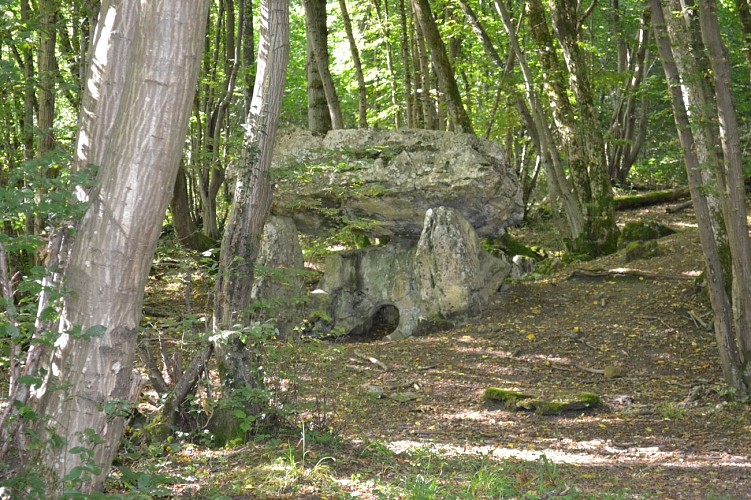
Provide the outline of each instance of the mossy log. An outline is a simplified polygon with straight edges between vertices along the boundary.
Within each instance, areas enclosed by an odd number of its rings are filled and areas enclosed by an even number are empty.
[[[506,409],[516,411],[526,410],[534,412],[541,415],[557,415],[569,411],[577,411],[594,408],[601,404],[601,400],[599,396],[593,393],[585,392],[574,395],[566,395],[551,399],[538,398],[531,395],[520,392],[494,387],[490,387],[484,392],[483,399],[487,401],[494,401],[502,403]]]
[[[687,197],[690,195],[688,187],[681,187],[676,189],[668,190],[652,191],[640,194],[616,196],[614,199],[614,206],[616,210],[623,210],[653,205],[667,202],[676,201]]]

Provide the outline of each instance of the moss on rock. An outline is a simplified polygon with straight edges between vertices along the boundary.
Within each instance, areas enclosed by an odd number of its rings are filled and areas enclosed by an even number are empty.
[[[628,243],[625,249],[625,262],[631,262],[637,260],[643,260],[652,258],[657,256],[661,253],[659,247],[656,241],[652,240],[653,241],[635,241]]]
[[[639,221],[635,222],[627,222],[621,232],[619,243],[619,248],[624,248],[631,242],[654,240],[668,235],[675,234],[674,230],[662,224],[651,221]]]
[[[558,415],[567,411],[576,411],[593,408],[601,404],[601,400],[599,396],[593,393],[585,392],[574,395],[565,395],[551,399],[538,398],[518,391],[513,391],[493,387],[486,389],[483,399],[502,402],[507,409],[512,410],[522,410],[533,411],[540,415]]]

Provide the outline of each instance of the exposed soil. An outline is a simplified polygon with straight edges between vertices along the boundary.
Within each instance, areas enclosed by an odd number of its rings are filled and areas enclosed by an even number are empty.
[[[481,316],[452,329],[402,341],[316,345],[315,357],[306,348],[277,362],[276,371],[297,374],[301,382],[293,387],[281,384],[281,398],[319,402],[296,422],[307,420],[308,431],[330,431],[342,438],[336,447],[309,445],[311,463],[327,455],[337,459],[329,465],[340,486],[339,494],[326,493],[325,488],[309,485],[287,496],[313,498],[348,494],[363,498],[376,498],[365,484],[397,478],[409,456],[405,451],[428,447],[449,461],[484,455],[491,460],[537,460],[541,456],[560,465],[559,475],[580,494],[598,498],[607,491],[630,491],[629,497],[650,498],[751,498],[751,414],[749,406],[727,402],[718,361],[709,308],[696,279],[704,267],[690,210],[669,216],[659,207],[621,214],[623,220],[657,218],[680,232],[659,240],[659,257],[626,263],[622,253],[585,263],[570,265],[553,276],[506,285]],[[506,409],[503,405],[482,400],[487,387],[500,387],[552,398],[565,393],[591,392],[600,395],[604,405],[592,410],[580,410],[552,416]],[[224,467],[240,467],[254,457],[270,460],[268,447],[248,446],[225,457]],[[381,443],[393,453],[387,463],[371,459],[373,443]],[[187,490],[200,497],[200,485]]]

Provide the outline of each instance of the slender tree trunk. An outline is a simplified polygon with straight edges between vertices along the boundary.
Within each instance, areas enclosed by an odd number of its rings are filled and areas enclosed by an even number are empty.
[[[53,150],[55,146],[54,124],[57,63],[56,54],[56,42],[58,10],[57,0],[39,0],[40,25],[39,56],[38,60],[39,80],[39,109],[38,113],[39,145],[39,155],[44,156]]]
[[[402,62],[405,99],[405,110],[407,127],[412,128],[417,127],[416,110],[415,112],[416,104],[413,91],[412,73],[410,66],[411,59],[409,37],[409,27],[405,0],[399,0],[400,28],[401,28],[400,41],[400,47]]]
[[[322,81],[318,69],[310,38],[308,36],[307,43],[307,60],[306,64],[307,86],[307,96],[308,104],[307,108],[308,122],[308,127],[311,132],[319,134],[324,134],[332,129],[332,121]]]
[[[104,0],[99,24],[102,28],[94,58],[106,54],[107,65],[128,66],[120,105],[98,101],[96,95],[88,96],[84,102],[95,103],[93,116],[81,120],[83,126],[99,127],[99,118],[113,129],[107,142],[88,142],[88,159],[101,158],[96,185],[90,195],[90,205],[79,227],[66,264],[59,337],[52,348],[37,344],[28,356],[37,358],[26,375],[39,377],[24,401],[39,417],[17,434],[16,460],[27,473],[40,473],[46,498],[59,498],[64,487],[79,488],[83,494],[101,490],[124,429],[125,417],[141,386],[132,371],[144,287],[179,163],[194,92],[208,6],[208,0],[142,3],[135,0]],[[123,26],[135,26],[130,60],[114,60],[108,57],[120,51],[115,47],[131,38],[127,31],[119,38]],[[111,85],[112,81],[96,81],[96,77],[113,73],[99,73],[95,58],[86,91]],[[115,110],[114,119],[102,113]]]
[[[738,14],[742,29],[744,41],[745,45],[742,50],[746,61],[748,71],[751,71],[751,7],[749,4],[748,0],[735,0],[734,3]]]
[[[359,49],[358,49],[351,22],[347,9],[346,0],[339,0],[342,17],[352,56],[355,71],[358,83],[358,94],[359,98],[358,105],[358,120],[360,128],[368,128],[367,115],[367,89],[361,63]]]
[[[609,172],[612,181],[620,185],[625,185],[632,166],[635,162],[646,138],[648,121],[646,95],[638,96],[638,91],[644,81],[647,65],[647,49],[650,27],[650,12],[648,6],[644,9],[636,39],[636,47],[629,49],[621,22],[618,0],[613,0],[614,29],[619,35],[617,72],[628,75],[622,87],[616,92],[616,102],[608,133],[611,138],[605,145]]]
[[[253,89],[255,69],[254,31],[253,14],[253,0],[240,0],[240,8],[243,14],[242,59],[242,66],[245,84],[243,88],[244,104],[244,116],[247,116],[253,93]]]
[[[34,157],[35,153],[34,140],[34,115],[36,95],[35,94],[34,81],[35,72],[33,54],[31,49],[24,45],[21,49],[23,60],[24,86],[24,99],[22,129],[22,142],[24,146],[24,158],[28,160]],[[23,23],[31,23],[31,12],[29,0],[21,0],[21,19]]]
[[[329,69],[329,56],[327,44],[328,32],[326,21],[326,0],[303,0],[305,12],[307,34],[311,52],[314,56],[315,66],[322,84],[331,118],[331,124],[334,129],[340,129],[344,128],[340,104],[334,81]]]
[[[386,60],[386,65],[390,76],[389,83],[392,106],[394,110],[395,122],[396,128],[403,127],[403,120],[397,88],[397,75],[394,66],[394,58],[389,24],[388,1],[372,0],[382,35]]]
[[[423,34],[422,29],[419,23],[415,23],[415,35],[414,39],[416,48],[415,52],[417,56],[417,60],[415,66],[417,74],[415,80],[419,85],[417,90],[418,94],[418,100],[421,105],[422,115],[422,124],[425,129],[433,130],[437,128],[437,119],[436,112],[431,90],[430,79],[430,70],[429,57]]]
[[[749,238],[743,169],[743,156],[740,145],[740,137],[738,121],[731,91],[731,66],[727,51],[721,37],[715,0],[701,0],[698,4],[702,38],[708,54],[713,74],[723,160],[718,177],[721,181],[724,217],[732,261],[732,301],[735,336],[744,362],[744,380],[748,386],[751,379],[751,367],[747,366],[751,358],[751,242]]]
[[[178,241],[183,247],[199,251],[205,251],[215,246],[214,242],[202,233],[198,228],[193,219],[191,209],[185,169],[181,163],[176,177],[170,208],[174,230]]]
[[[692,105],[688,97],[690,93],[697,94],[696,89],[691,93],[688,88],[697,83],[696,75],[683,73],[685,69],[687,51],[686,40],[675,39],[676,31],[666,29],[667,24],[661,0],[649,0],[652,11],[652,24],[660,56],[670,92],[675,122],[684,155],[692,199],[699,227],[699,234],[707,268],[707,280],[710,299],[714,313],[715,335],[718,343],[720,362],[726,382],[739,396],[748,394],[749,388],[748,376],[744,373],[746,364],[739,350],[733,329],[733,310],[728,292],[728,276],[724,269],[721,254],[727,240],[722,232],[722,214],[718,213],[709,196],[707,186],[706,163],[699,157],[695,131],[702,135],[702,128],[708,125],[692,123],[691,113]],[[684,49],[682,66],[677,63],[676,48]]]
[[[246,124],[245,145],[235,181],[233,202],[222,243],[214,306],[214,330],[219,332],[250,325],[251,319],[247,309],[250,304],[255,262],[260,249],[260,238],[272,202],[272,186],[268,175],[281,106],[289,52],[289,4],[287,0],[261,0],[261,18],[266,21],[262,23],[259,45],[259,59],[253,98]],[[225,376],[224,385],[234,390],[257,387],[261,383],[253,349],[245,345],[239,336],[233,336],[217,347]]]
[[[604,139],[594,101],[588,63],[579,42],[580,38],[580,27],[579,10],[571,0],[549,0],[553,26],[564,56],[569,76],[569,85],[574,94],[577,119],[570,151],[570,155],[582,161],[579,165],[571,164],[572,171],[578,169],[588,174],[588,198],[582,200],[587,218],[587,233],[573,242],[576,251],[596,255],[611,253],[616,250],[619,231],[616,225],[614,209],[612,201],[613,195],[606,160]]]
[[[549,0],[554,29],[565,60],[565,67],[560,61],[541,0],[529,0],[528,5],[528,22],[545,77],[545,85],[551,101],[551,108],[565,152],[571,177],[573,190],[584,218],[584,225],[581,231],[568,245],[573,252],[595,256],[610,253],[616,250],[619,232],[615,222],[612,194],[605,156],[604,141],[595,109],[586,61],[579,43],[580,22],[576,5],[560,0]],[[571,94],[576,98],[572,103]]]
[[[449,115],[459,131],[467,133],[474,134],[473,128],[462,102],[462,98],[455,78],[454,71],[447,55],[445,46],[439,32],[428,0],[412,0],[413,10],[416,18],[420,25],[427,44],[430,48],[433,65],[438,77],[440,87],[445,97]]]
[[[566,175],[562,160],[559,153],[554,136],[541,103],[540,92],[535,85],[535,79],[519,43],[517,32],[509,13],[501,0],[496,0],[495,4],[509,39],[511,49],[515,54],[524,79],[526,104],[530,113],[525,113],[525,107],[520,110],[522,117],[526,117],[526,123],[533,139],[537,138],[538,148],[543,165],[546,171],[552,198],[560,197],[565,213],[571,239],[575,239],[584,231],[585,223],[584,213],[575,195],[574,189]]]

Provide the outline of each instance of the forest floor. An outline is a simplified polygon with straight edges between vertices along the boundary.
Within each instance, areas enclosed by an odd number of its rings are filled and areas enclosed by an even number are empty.
[[[213,450],[179,437],[166,453],[121,460],[134,470],[155,472],[172,477],[167,487],[170,494],[187,498],[678,498],[751,498],[751,406],[730,402],[723,385],[709,307],[695,280],[704,267],[692,210],[669,215],[660,206],[620,213],[620,221],[656,219],[679,232],[659,240],[660,256],[626,263],[622,252],[593,261],[572,263],[554,274],[507,284],[481,316],[450,329],[417,338],[363,343],[329,343],[314,341],[278,345],[267,369],[274,382],[276,404],[295,411],[284,412],[286,424],[249,444]],[[590,392],[603,398],[600,407],[548,415],[510,409],[482,398],[488,387],[498,387],[552,399],[564,394]],[[526,243],[538,243],[551,235],[542,223],[514,231]],[[126,482],[115,475],[111,484],[119,491]]]

